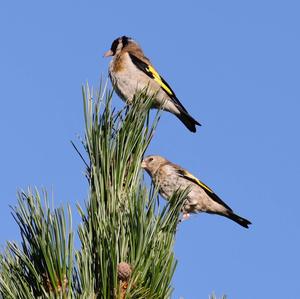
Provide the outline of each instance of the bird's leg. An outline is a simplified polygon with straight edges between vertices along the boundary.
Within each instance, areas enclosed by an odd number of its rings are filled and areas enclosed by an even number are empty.
[[[182,220],[181,218],[178,222],[180,223],[189,219],[190,218],[190,214],[185,212],[183,212]]]

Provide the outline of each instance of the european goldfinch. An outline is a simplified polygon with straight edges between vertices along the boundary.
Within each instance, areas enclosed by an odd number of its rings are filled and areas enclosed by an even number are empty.
[[[109,51],[104,54],[105,57],[113,56],[109,66],[109,76],[113,86],[117,93],[126,103],[131,104],[135,94],[139,91],[144,90],[149,90],[147,91],[156,96],[152,108],[160,108],[177,116],[190,131],[196,132],[196,125],[200,125],[196,120],[192,118],[176,96],[174,92],[165,80],[159,74],[155,69],[148,58],[145,57],[143,52],[139,45],[132,39],[126,36],[122,36],[114,40]]]
[[[159,188],[159,192],[164,199],[169,199],[176,190],[184,190],[189,187],[189,192],[183,204],[182,210],[184,219],[188,218],[190,213],[204,212],[224,216],[234,221],[247,229],[251,222],[235,214],[230,207],[223,202],[210,188],[186,170],[160,156],[148,156],[143,160],[141,165],[148,173],[151,177],[154,185]]]

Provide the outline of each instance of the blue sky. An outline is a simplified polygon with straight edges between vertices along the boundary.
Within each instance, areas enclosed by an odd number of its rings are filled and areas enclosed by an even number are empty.
[[[51,192],[57,205],[71,202],[75,216],[75,202],[83,203],[88,191],[83,174],[84,167],[69,143],[83,133],[81,84],[87,82],[97,87],[101,75],[107,76],[108,59],[102,58],[102,54],[109,48],[113,39],[124,34],[135,37],[158,70],[170,84],[188,111],[203,124],[196,134],[191,133],[172,115],[164,113],[148,153],[162,155],[188,169],[210,186],[239,214],[254,222],[249,231],[224,218],[210,215],[198,215],[180,225],[175,250],[179,262],[173,283],[175,290],[172,297],[189,299],[206,298],[213,290],[218,295],[227,294],[229,298],[295,298],[300,291],[299,276],[300,258],[299,214],[300,202],[296,187],[299,183],[300,165],[299,117],[300,105],[300,34],[299,3],[295,1],[155,1],[143,4],[139,1],[52,1],[47,3],[39,1],[2,1],[0,5],[0,24],[1,32],[0,65],[1,98],[0,121],[1,152],[0,159],[0,197],[1,201],[0,224],[0,247],[4,247],[5,241],[18,239],[18,231],[10,214],[9,205],[16,205],[16,190],[30,186],[45,187]],[[114,102],[118,106],[123,105],[116,96]]]

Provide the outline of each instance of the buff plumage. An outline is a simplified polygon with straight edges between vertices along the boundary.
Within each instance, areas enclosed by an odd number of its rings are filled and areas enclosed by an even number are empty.
[[[189,192],[184,202],[182,210],[185,219],[188,217],[190,213],[207,212],[205,213],[216,214],[229,218],[247,229],[251,222],[246,219],[241,217],[234,213],[230,207],[224,202],[206,185],[186,170],[175,164],[160,156],[148,156],[143,161],[141,166],[144,168],[151,177],[154,185],[158,186],[161,196],[168,200],[175,191],[189,188]]]
[[[148,58],[144,54],[140,46],[132,39],[126,36],[122,36],[114,40],[109,51],[104,54],[104,57],[113,56],[109,68],[109,76],[116,92],[126,103],[131,104],[136,93],[142,90],[147,90],[151,95],[155,95],[152,108],[159,108],[171,113],[181,120],[184,125],[192,132],[196,132],[196,125],[200,125],[188,112],[180,102],[172,89],[159,73],[155,69]]]

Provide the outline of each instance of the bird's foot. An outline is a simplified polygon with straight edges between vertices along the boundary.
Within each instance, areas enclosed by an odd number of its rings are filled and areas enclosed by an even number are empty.
[[[183,220],[188,220],[190,218],[190,214],[188,213],[184,213],[183,216]]]
[[[188,213],[183,213],[182,219],[179,220],[179,223],[187,220],[190,218],[190,214]]]

